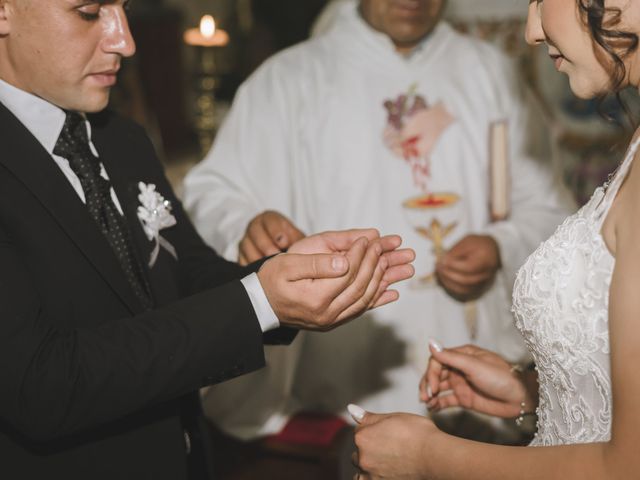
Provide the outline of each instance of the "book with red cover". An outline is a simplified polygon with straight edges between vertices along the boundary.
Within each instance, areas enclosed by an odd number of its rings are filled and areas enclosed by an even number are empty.
[[[274,443],[294,445],[302,445],[316,447],[326,448],[330,447],[340,432],[348,425],[346,421],[336,415],[324,413],[301,412],[292,417],[279,434],[272,435],[266,438],[267,443]]]

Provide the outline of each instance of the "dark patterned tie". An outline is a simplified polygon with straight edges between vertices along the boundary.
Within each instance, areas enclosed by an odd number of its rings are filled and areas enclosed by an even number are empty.
[[[101,176],[101,167],[99,159],[93,154],[90,148],[85,120],[80,114],[73,112],[67,112],[64,126],[55,146],[53,153],[68,160],[70,167],[79,179],[85,195],[86,205],[92,218],[95,220],[115,254],[124,272],[128,282],[145,309],[150,309],[152,304],[149,287],[144,276],[141,265],[134,251],[130,235],[125,219],[117,209],[111,196],[111,183]]]

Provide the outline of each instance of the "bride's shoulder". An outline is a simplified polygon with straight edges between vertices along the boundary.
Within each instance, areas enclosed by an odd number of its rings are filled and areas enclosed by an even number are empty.
[[[640,135],[637,131],[631,142],[627,153],[627,157],[622,165],[624,178],[620,179],[619,188],[609,213],[607,220],[604,226],[604,230],[607,230],[607,223],[609,223],[616,238],[615,242],[617,246],[621,246],[625,244],[625,239],[631,241],[636,245],[640,243]]]
[[[629,163],[625,173],[625,177],[622,182],[621,189],[629,191],[629,195],[625,196],[632,201],[635,206],[640,206],[640,203],[635,203],[636,201],[640,201],[640,160],[638,160],[640,157],[640,131],[636,131],[630,143],[624,163]]]

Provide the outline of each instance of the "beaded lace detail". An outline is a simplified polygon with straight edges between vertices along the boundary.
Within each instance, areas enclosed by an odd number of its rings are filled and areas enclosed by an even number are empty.
[[[615,260],[608,250],[600,233],[602,225],[617,192],[628,171],[640,141],[635,140],[610,184],[597,188],[589,202],[560,226],[553,235],[532,254],[518,273],[513,294],[513,310],[517,325],[534,357],[539,379],[538,431],[531,445],[541,446],[609,441],[612,415],[608,313],[609,288]]]

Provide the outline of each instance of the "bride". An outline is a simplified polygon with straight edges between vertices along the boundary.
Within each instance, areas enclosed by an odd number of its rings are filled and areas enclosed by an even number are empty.
[[[447,349],[431,341],[432,357],[420,387],[422,397],[433,411],[455,405],[502,417],[519,419],[538,409],[538,431],[531,448],[497,446],[471,442],[444,434],[427,418],[405,414],[378,415],[351,408],[360,425],[357,429],[354,459],[361,471],[359,479],[623,479],[640,478],[640,169],[637,154],[640,136],[637,132],[626,156],[610,183],[596,190],[590,201],[532,254],[519,273],[514,289],[514,310],[516,321],[533,355],[537,370],[521,372],[493,353],[471,346]],[[627,86],[640,87],[640,53],[637,46],[640,29],[640,0],[530,0],[526,39],[531,44],[545,44],[559,71],[568,74],[572,91],[579,97],[590,98],[618,91]]]

